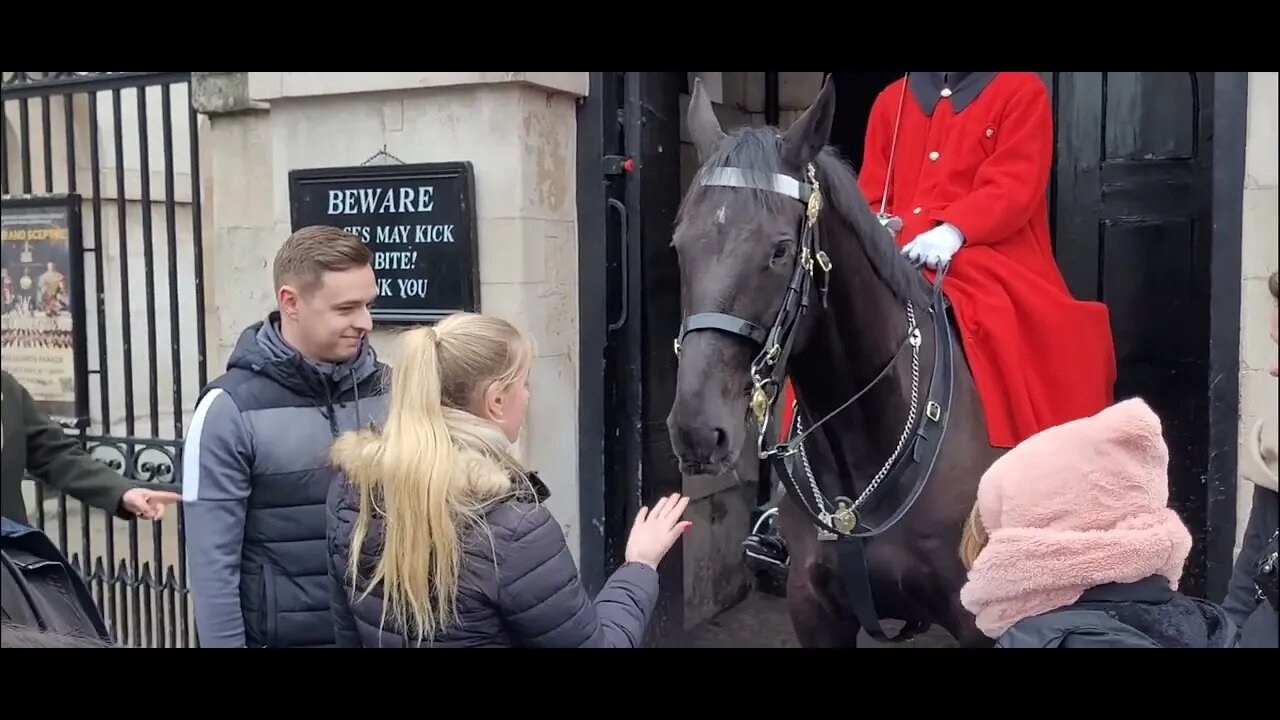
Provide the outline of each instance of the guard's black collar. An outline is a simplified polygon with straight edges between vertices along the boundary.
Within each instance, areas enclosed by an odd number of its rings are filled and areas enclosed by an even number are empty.
[[[909,78],[909,83],[914,98],[925,115],[932,116],[944,88],[950,88],[951,94],[949,98],[955,113],[960,113],[982,92],[998,73],[993,72],[946,73],[936,72],[911,72]]]

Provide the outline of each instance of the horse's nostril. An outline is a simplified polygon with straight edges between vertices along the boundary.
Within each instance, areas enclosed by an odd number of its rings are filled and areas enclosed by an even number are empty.
[[[681,428],[676,437],[677,441],[676,450],[683,459],[695,462],[706,462],[717,461],[725,456],[729,447],[729,436],[727,430],[722,427],[704,427],[699,428],[693,427]]]

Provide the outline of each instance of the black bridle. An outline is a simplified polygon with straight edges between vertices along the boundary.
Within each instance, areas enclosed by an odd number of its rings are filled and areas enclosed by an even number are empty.
[[[809,307],[811,291],[816,281],[821,304],[826,307],[832,263],[821,247],[818,219],[822,206],[822,194],[813,163],[809,163],[804,181],[787,175],[748,171],[738,168],[716,168],[699,181],[704,185],[760,189],[780,193],[801,202],[805,207],[800,228],[796,262],[777,315],[768,330],[753,322],[727,313],[709,312],[692,314],[683,321],[673,347],[678,357],[683,340],[690,332],[717,331],[743,338],[760,349],[750,366],[752,389],[750,411],[758,425],[757,456],[770,460],[776,473],[819,531],[819,540],[841,540],[840,563],[861,571],[844,573],[860,623],[874,638],[886,640],[873,606],[862,538],[879,535],[897,523],[922,493],[942,447],[952,392],[954,355],[942,286],[947,267],[938,270],[927,310],[934,319],[935,351],[934,371],[922,413],[917,412],[918,354],[922,339],[911,302],[906,302],[908,329],[896,352],[873,379],[841,405],[808,428],[801,430],[798,407],[787,442],[766,449],[766,437],[777,435],[770,432],[772,410],[786,377],[786,363],[793,346],[797,325]],[[803,444],[804,438],[865,394],[887,374],[909,346],[913,357],[912,410],[895,452],[857,500],[842,496],[827,502],[811,473]],[[911,469],[923,467],[907,497],[884,524],[865,526],[858,511],[880,485],[896,485]],[[815,501],[812,508],[787,460],[799,454]],[[927,627],[926,623],[908,623],[894,640],[910,636]],[[815,280],[815,263],[822,276]]]
[[[811,164],[807,166],[808,183],[785,175],[745,171],[737,168],[718,168],[709,172],[700,184],[761,189],[783,194],[804,203],[806,207],[799,234],[798,258],[788,283],[780,310],[768,330],[748,320],[724,313],[707,312],[690,315],[683,322],[673,348],[678,358],[684,338],[692,331],[714,330],[742,337],[761,349],[750,365],[752,385],[751,411],[761,430],[758,452],[763,453],[763,433],[769,415],[785,380],[786,365],[793,343],[797,324],[808,308],[815,260],[823,273],[819,289],[822,303],[826,308],[831,262],[820,246],[817,221],[823,199]],[[769,456],[761,453],[761,460]]]

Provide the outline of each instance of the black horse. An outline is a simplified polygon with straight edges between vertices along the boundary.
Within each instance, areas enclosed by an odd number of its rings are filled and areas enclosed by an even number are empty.
[[[786,592],[794,629],[804,647],[855,646],[860,628],[878,639],[903,640],[937,623],[963,646],[990,646],[957,598],[966,575],[956,552],[962,527],[975,500],[978,478],[1002,451],[989,445],[983,411],[941,291],[946,271],[932,284],[898,252],[895,241],[868,205],[852,170],[828,144],[836,97],[828,79],[810,108],[785,132],[769,127],[746,127],[724,134],[699,81],[694,86],[687,121],[702,163],[682,203],[672,243],[679,256],[683,321],[675,346],[679,359],[677,390],[667,424],[682,474],[720,474],[734,466],[745,443],[748,411],[758,420],[756,448],[787,488],[777,525],[792,554]],[[796,389],[798,425],[787,444],[766,442],[778,434],[768,421],[787,375]],[[901,634],[890,638],[880,626],[881,618],[906,621]]]

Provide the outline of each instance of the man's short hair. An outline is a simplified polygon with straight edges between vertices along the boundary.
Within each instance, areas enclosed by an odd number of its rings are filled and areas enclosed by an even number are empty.
[[[1269,279],[1269,289],[1274,299],[1280,300],[1280,273],[1273,272]]]
[[[294,232],[283,244],[276,255],[273,270],[274,284],[277,291],[284,285],[291,285],[304,295],[319,289],[324,273],[345,271],[372,264],[372,253],[362,241],[351,233],[340,228],[328,226],[309,226]]]

